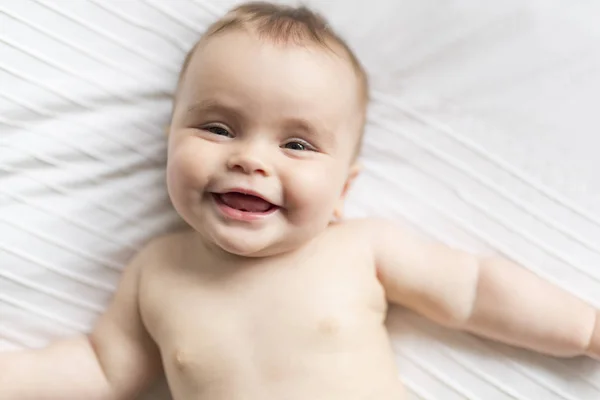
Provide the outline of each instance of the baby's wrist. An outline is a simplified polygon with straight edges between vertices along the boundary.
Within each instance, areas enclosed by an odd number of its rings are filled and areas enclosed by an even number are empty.
[[[600,310],[596,310],[595,326],[591,338],[590,344],[587,350],[587,355],[600,361]]]

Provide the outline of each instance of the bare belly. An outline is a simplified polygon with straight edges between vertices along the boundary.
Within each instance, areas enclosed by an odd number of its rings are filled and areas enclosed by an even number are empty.
[[[201,348],[175,347],[163,353],[165,369],[174,400],[316,400],[400,400],[404,398],[404,393],[386,336],[377,334],[378,337],[360,338],[365,345],[339,346],[326,350],[322,348],[281,349],[277,343],[269,350],[238,347],[241,341],[229,343],[230,351],[215,358],[210,350],[204,354]]]

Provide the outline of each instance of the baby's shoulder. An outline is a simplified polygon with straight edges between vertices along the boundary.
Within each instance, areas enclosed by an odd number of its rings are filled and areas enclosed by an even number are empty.
[[[185,249],[189,247],[190,237],[193,233],[186,231],[177,231],[155,237],[146,243],[139,252],[136,257],[138,259],[145,265],[157,265],[173,264],[186,253]]]
[[[388,252],[391,248],[404,247],[409,245],[415,241],[410,238],[414,238],[416,234],[415,230],[403,221],[380,218],[359,218],[341,221],[331,225],[329,230],[332,238],[341,246],[358,246],[362,248],[368,247],[373,254],[376,255],[382,252]]]

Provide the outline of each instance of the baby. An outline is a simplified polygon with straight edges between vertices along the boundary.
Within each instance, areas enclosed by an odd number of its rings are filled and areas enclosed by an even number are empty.
[[[0,359],[0,400],[132,400],[164,370],[174,400],[399,400],[404,396],[384,322],[388,301],[405,306],[441,324],[555,356],[600,355],[600,322],[599,311],[508,261],[479,257],[423,240],[384,220],[342,220],[343,201],[359,170],[357,159],[365,118],[368,89],[366,75],[350,49],[321,17],[306,9],[260,3],[249,3],[237,7],[211,26],[186,58],[178,85],[168,140],[167,184],[173,206],[192,229],[155,239],[126,267],[115,297],[91,334],[62,341],[41,350],[5,353]]]

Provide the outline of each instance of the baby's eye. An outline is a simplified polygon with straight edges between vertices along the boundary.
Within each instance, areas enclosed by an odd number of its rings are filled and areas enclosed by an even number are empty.
[[[209,126],[202,128],[207,131],[208,131],[217,135],[230,137],[232,136],[230,132],[225,128],[220,126]]]
[[[285,144],[283,147],[291,150],[300,151],[312,150],[312,147],[307,143],[301,141],[295,140],[296,141],[291,141]]]

